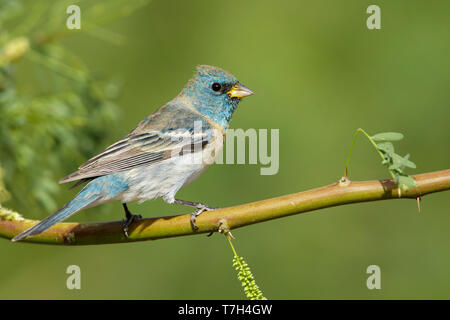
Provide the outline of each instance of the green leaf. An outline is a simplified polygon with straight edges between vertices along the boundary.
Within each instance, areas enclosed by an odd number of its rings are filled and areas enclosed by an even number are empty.
[[[395,172],[399,174],[403,174],[403,167],[400,163],[396,162],[398,163],[395,163],[389,166],[388,169]]]
[[[383,133],[375,134],[375,135],[371,137],[374,142],[378,143],[378,142],[397,141],[402,140],[404,136],[403,135],[403,134],[395,132],[387,132]]]
[[[406,156],[408,157],[403,157],[399,155],[394,153],[393,156],[393,164],[397,166],[398,166],[402,171],[404,167],[415,168],[416,168],[416,164],[409,160],[408,161],[409,155]]]
[[[392,156],[394,153],[394,147],[392,143],[390,142],[381,142],[383,143],[378,143],[376,144],[378,149],[382,152],[392,157]]]
[[[410,188],[413,188],[417,186],[416,182],[414,178],[410,176],[401,176],[400,174],[398,184],[400,188],[406,191]]]
[[[409,160],[408,160],[410,155],[408,154],[403,157],[404,159],[404,163],[405,167],[413,168],[414,169],[416,168],[416,164],[413,162]]]

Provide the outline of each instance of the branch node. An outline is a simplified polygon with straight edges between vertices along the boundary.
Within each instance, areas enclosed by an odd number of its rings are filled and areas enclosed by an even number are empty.
[[[347,187],[350,183],[351,182],[347,176],[344,176],[339,180],[338,185],[341,187]]]
[[[230,237],[233,239],[235,239],[235,238],[232,234],[225,219],[223,218],[219,220],[218,231],[219,233],[223,233],[225,236]]]

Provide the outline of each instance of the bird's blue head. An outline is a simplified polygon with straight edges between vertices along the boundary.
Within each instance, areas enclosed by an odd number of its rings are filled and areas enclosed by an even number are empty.
[[[180,94],[180,96],[190,98],[195,109],[219,125],[226,129],[238,104],[242,98],[254,94],[251,90],[243,85],[232,75],[226,71],[216,67],[204,65],[198,66],[195,74],[188,82]]]

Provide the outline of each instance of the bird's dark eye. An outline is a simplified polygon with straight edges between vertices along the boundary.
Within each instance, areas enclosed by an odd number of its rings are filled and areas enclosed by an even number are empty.
[[[213,83],[211,87],[213,91],[217,91],[216,92],[221,90],[222,87],[221,84],[220,84],[216,82],[214,83]]]

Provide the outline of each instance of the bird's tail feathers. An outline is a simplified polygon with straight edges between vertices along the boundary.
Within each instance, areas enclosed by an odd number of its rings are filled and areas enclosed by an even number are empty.
[[[43,232],[55,224],[69,217],[84,208],[90,204],[94,201],[98,199],[98,195],[93,197],[76,197],[61,208],[32,227],[26,230],[10,240],[14,242],[22,240],[28,237],[37,235]],[[79,195],[81,195],[82,191]]]

